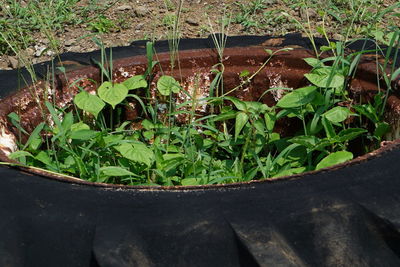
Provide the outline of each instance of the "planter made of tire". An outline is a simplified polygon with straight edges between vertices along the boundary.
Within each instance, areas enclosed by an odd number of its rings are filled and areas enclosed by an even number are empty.
[[[400,187],[398,161],[400,154],[398,141],[385,143],[380,149],[350,162],[325,170],[274,180],[231,185],[189,188],[138,188],[92,184],[71,178],[66,179],[16,168],[2,167],[0,173],[0,262],[2,266],[244,266],[355,266],[398,266],[400,262],[400,196],[398,192]],[[302,76],[309,68],[300,58],[311,54],[302,48],[277,55],[261,76],[255,79],[250,93],[243,96],[248,100],[255,100],[266,86],[274,82],[286,82],[287,86],[298,87],[306,83]],[[267,56],[262,48],[242,46],[261,44],[275,39],[260,37],[227,40],[242,48],[228,48],[225,55],[231,58],[226,64],[233,74],[226,77],[227,84],[236,82],[237,74],[244,69],[252,70]],[[180,56],[201,57],[211,60],[203,66],[199,62],[183,64],[183,73],[187,70],[203,68],[202,74],[208,73],[210,64],[216,63],[210,56],[215,54],[206,49],[209,43],[204,40],[182,40],[182,46],[195,49],[191,51],[183,49]],[[375,88],[373,70],[366,64],[352,86],[366,99]],[[139,55],[130,55],[134,58],[118,59],[114,65],[117,70],[122,68],[131,75],[145,65],[144,58]],[[92,67],[85,67],[68,73],[69,80],[84,76],[94,78],[98,77],[98,70]],[[21,98],[14,96],[3,99],[1,112],[3,117]],[[35,108],[27,104],[27,117],[23,119],[27,128],[32,127],[39,121],[34,119]],[[396,97],[392,96],[389,102],[391,109],[389,115],[395,122],[397,116]],[[65,89],[73,95],[73,88],[63,88],[56,97],[60,102],[65,101]],[[0,76],[0,82],[16,77],[4,72]],[[288,78],[288,69],[295,69],[296,81]],[[279,41],[281,45],[294,40],[288,37]],[[4,131],[11,131],[7,124],[3,124]],[[273,96],[268,96],[263,101],[273,101]],[[168,56],[159,53],[161,61]],[[244,50],[251,55],[243,58]],[[293,61],[294,53],[299,58]],[[142,54],[144,49],[136,49]],[[15,88],[4,88],[11,91]]]

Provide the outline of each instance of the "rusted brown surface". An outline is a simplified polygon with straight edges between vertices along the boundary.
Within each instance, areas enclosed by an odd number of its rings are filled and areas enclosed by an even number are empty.
[[[101,81],[99,70],[93,67],[81,67],[68,72],[66,76],[59,74],[56,79],[56,87],[52,88],[44,82],[38,83],[35,87],[25,88],[0,101],[0,135],[16,140],[17,131],[7,119],[7,115],[12,112],[19,114],[22,126],[30,132],[43,120],[51,122],[44,106],[44,100],[49,101],[60,107],[67,107],[71,105],[73,98],[81,88],[90,92],[94,90]],[[258,101],[264,92],[268,89],[278,87],[298,88],[309,84],[303,75],[311,69],[302,58],[313,57],[313,51],[301,49],[278,53],[259,73],[251,82],[231,94],[243,100],[250,101]],[[196,87],[196,96],[200,98],[208,96],[208,89],[213,76],[210,71],[213,65],[217,64],[218,60],[214,50],[205,49],[201,50],[187,50],[179,53],[180,67],[172,71],[169,67],[170,63],[169,53],[161,53],[157,55],[157,60],[161,63],[155,69],[153,87],[160,76],[165,74],[173,76],[180,81],[184,89],[190,92]],[[239,75],[244,69],[252,73],[256,72],[268,57],[263,47],[246,47],[244,48],[226,48],[224,54],[224,90],[227,92],[242,82]],[[350,83],[351,94],[356,100],[369,101],[378,89],[375,61],[369,58],[360,63],[355,79]],[[145,55],[115,60],[113,78],[115,82],[120,82],[134,75],[145,73],[147,61]],[[388,100],[388,117],[393,127],[393,131],[397,131],[398,120],[400,113],[400,100],[396,95],[391,95]],[[77,178],[53,174],[38,170],[29,169],[30,172],[65,181],[94,184]],[[358,158],[350,162],[330,168],[334,169],[364,161],[394,146],[390,145]],[[278,90],[264,95],[260,101],[271,106],[282,96]],[[16,148],[2,146],[0,153],[0,160],[11,162],[5,155]],[[285,135],[285,131],[297,125],[290,126],[291,121],[285,121],[277,124],[280,132]],[[133,100],[131,108],[127,110],[126,115],[130,120],[137,115],[137,106]],[[181,103],[185,101],[184,96],[178,96],[177,101]],[[397,138],[398,133],[391,135]],[[278,48],[270,48],[274,51]],[[104,186],[115,186],[98,184]],[[393,144],[398,145],[397,141]]]

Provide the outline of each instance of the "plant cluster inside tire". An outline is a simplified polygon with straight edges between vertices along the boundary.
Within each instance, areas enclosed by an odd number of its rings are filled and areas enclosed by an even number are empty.
[[[68,85],[65,90],[74,93],[70,100],[60,104],[50,81],[30,88],[31,101],[35,103],[40,123],[32,123],[18,107],[7,114],[7,120],[16,144],[7,154],[14,164],[38,168],[94,182],[130,185],[183,186],[233,183],[280,177],[320,169],[345,162],[378,148],[381,142],[394,131],[388,122],[391,113],[387,109],[393,82],[400,72],[389,64],[388,56],[380,63],[362,63],[365,51],[348,52],[342,43],[332,43],[316,56],[309,51],[296,51],[289,48],[275,49],[246,48],[247,54],[240,57],[249,67],[234,66],[235,50],[226,50],[226,58],[202,65],[200,60],[189,58],[181,64],[167,64],[157,55],[149,41],[147,48],[146,62],[135,66],[104,64],[113,60],[103,53],[98,80],[80,78],[68,82],[68,73],[63,73]]]

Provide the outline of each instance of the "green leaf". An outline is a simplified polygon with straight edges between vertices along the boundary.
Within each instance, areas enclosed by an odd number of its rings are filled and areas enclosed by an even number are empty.
[[[323,116],[321,121],[325,131],[326,135],[328,138],[332,138],[336,136],[335,130],[334,129],[330,121],[329,121],[324,117]]]
[[[275,178],[284,176],[287,176],[295,174],[298,174],[303,172],[306,171],[306,167],[298,167],[296,168],[287,169],[282,171],[281,171],[277,174],[272,177]]]
[[[46,151],[40,151],[35,157],[36,160],[38,160],[44,164],[48,166],[55,167],[53,162],[51,158]]]
[[[339,132],[336,138],[338,142],[342,142],[349,141],[366,132],[367,132],[367,130],[360,128],[348,128],[350,129],[345,129]]]
[[[27,135],[28,135],[28,133],[25,129],[24,130],[20,124],[20,117],[15,112],[11,112],[8,116],[11,120],[12,124],[21,132]]]
[[[326,88],[336,88],[342,86],[343,86],[344,82],[345,79],[343,75],[339,73],[334,73],[331,78],[331,72],[335,70],[329,67],[325,67],[323,68],[319,68],[315,70],[311,73],[303,75],[310,81],[310,82],[319,87]],[[330,83],[328,85],[328,83],[330,79]]]
[[[285,95],[280,99],[276,105],[277,106],[283,108],[293,108],[302,106],[311,102],[314,98],[317,87],[313,86],[307,86],[309,87],[305,87],[297,89]]]
[[[137,176],[137,175],[129,171],[124,168],[116,166],[106,166],[108,167],[103,167],[99,168],[99,171],[103,174],[107,176],[115,177],[126,176]]]
[[[322,114],[326,119],[333,123],[339,123],[347,119],[347,117],[351,114],[352,114],[350,110],[348,108],[344,107],[337,106],[333,108]]]
[[[264,114],[265,123],[266,127],[269,132],[272,132],[274,128],[276,120],[277,120],[276,115],[275,113],[271,113],[269,112]]]
[[[144,75],[136,75],[126,80],[122,83],[128,90],[132,90],[140,88],[144,88],[148,85]]]
[[[8,157],[11,159],[17,159],[21,157],[27,157],[25,156],[34,157],[32,154],[26,151],[19,150],[21,151],[16,151],[9,154]]]
[[[317,170],[323,168],[342,163],[347,161],[353,159],[353,155],[351,152],[345,151],[339,151],[330,154],[321,160],[317,165],[315,169]]]
[[[105,102],[109,104],[110,104],[114,109],[116,105],[120,103],[125,99],[128,94],[128,88],[123,84],[114,84],[114,86],[111,82],[105,81],[97,90],[98,94],[101,99]]]
[[[315,58],[304,58],[304,61],[306,61],[306,63],[314,68],[320,67],[324,65],[319,59]]]
[[[125,143],[115,147],[116,150],[120,152],[122,156],[130,160],[140,163],[142,163],[150,167],[152,163],[154,160],[154,154],[152,150],[148,148],[145,144],[141,143]]]
[[[240,133],[243,128],[248,121],[249,118],[247,114],[243,112],[238,112],[236,116],[235,125],[235,140],[236,140]]]
[[[189,186],[200,185],[202,179],[198,178],[186,178],[181,180],[181,184],[184,186]]]
[[[70,135],[70,138],[76,140],[89,140],[93,138],[93,137],[99,132],[88,129],[84,129],[80,130],[72,131]]]
[[[320,141],[317,137],[313,136],[307,136],[303,135],[301,136],[297,136],[292,138],[288,140],[289,142],[299,144],[304,146],[307,148],[311,149]]]
[[[81,92],[75,96],[74,101],[74,102],[77,106],[79,108],[87,112],[92,114],[96,117],[97,117],[100,111],[104,108],[105,104],[98,96],[90,94],[85,91]]]
[[[238,110],[242,111],[246,111],[247,109],[246,103],[245,102],[234,97],[228,96],[224,98],[227,99],[231,101],[236,107]]]
[[[71,125],[71,131],[85,130],[89,130],[90,129],[89,125],[86,124],[81,121],[77,123]]]
[[[380,138],[390,130],[390,124],[389,124],[385,122],[381,122],[377,124],[374,132],[374,136],[377,136],[375,137]]]
[[[175,93],[179,93],[179,92],[181,89],[181,87],[178,81],[177,81],[171,76],[165,75],[160,77],[157,83],[157,88],[161,95],[168,96],[172,93],[171,92]]]
[[[24,146],[23,149],[25,149],[29,146],[32,150],[37,150],[42,142],[42,140],[40,134],[46,124],[42,122],[37,126],[35,128],[30,135],[28,140]]]
[[[211,117],[211,121],[222,121],[232,119],[236,117],[237,111],[229,110],[231,111],[223,112],[222,112],[218,115],[212,118]]]

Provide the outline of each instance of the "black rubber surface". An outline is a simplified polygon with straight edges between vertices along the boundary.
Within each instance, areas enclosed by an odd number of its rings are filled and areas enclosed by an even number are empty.
[[[400,266],[400,150],[398,147],[366,162],[331,171],[304,175],[300,178],[232,187],[201,190],[178,190],[172,191],[105,188],[67,183],[32,175],[7,167],[0,167],[0,266]],[[15,88],[13,83],[16,73],[11,70],[0,74],[1,95],[5,95]],[[250,45],[264,42],[268,37],[239,37],[228,41],[228,45]],[[139,43],[134,43],[132,47],[112,50],[114,54],[121,57],[144,52]],[[181,49],[199,48],[210,45],[210,39],[198,40],[181,40]],[[93,53],[81,55],[69,54],[62,56],[89,64],[91,57],[97,55]],[[288,36],[285,41],[298,43],[307,42],[297,36]],[[157,49],[165,49],[165,44],[160,43]]]

